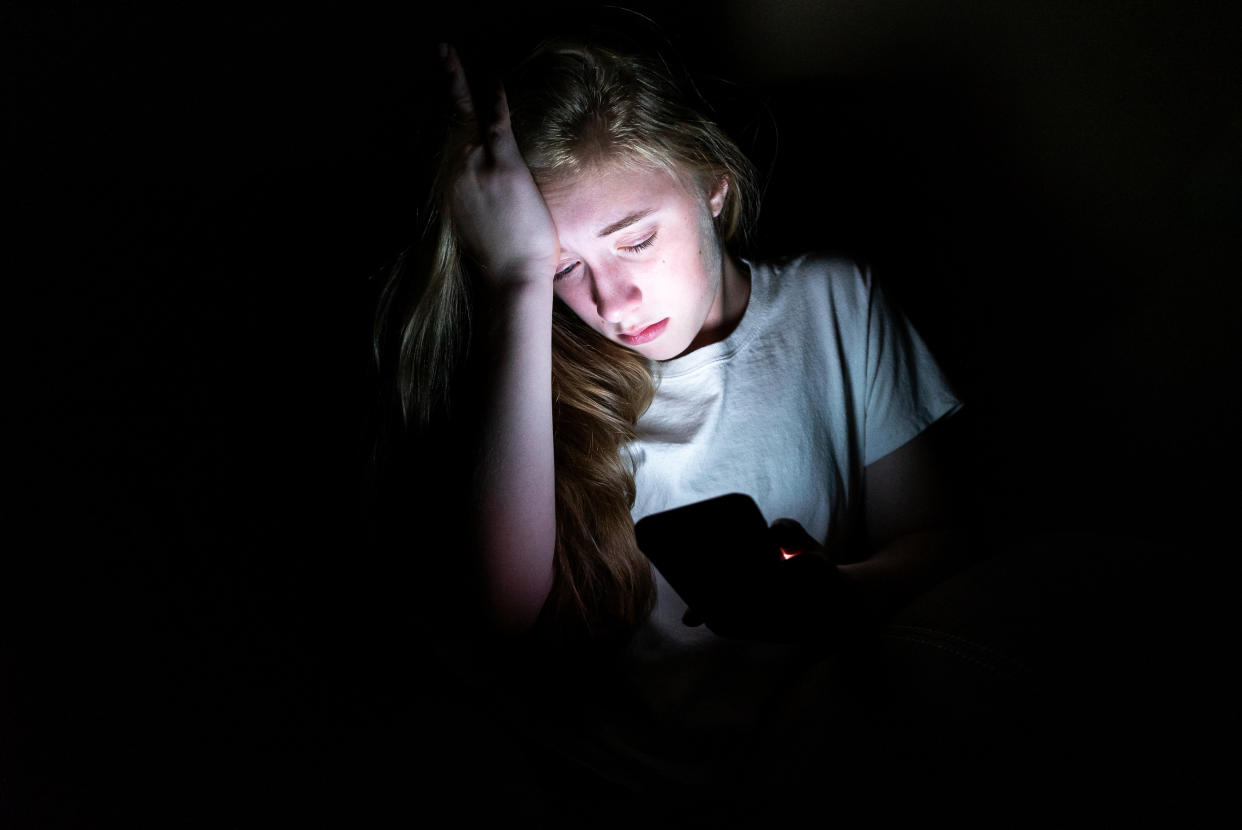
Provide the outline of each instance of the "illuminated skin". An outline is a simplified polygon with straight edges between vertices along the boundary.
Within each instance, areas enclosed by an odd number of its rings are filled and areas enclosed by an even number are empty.
[[[456,50],[441,46],[447,93],[458,123],[480,127],[464,149],[461,174],[449,186],[450,203],[463,251],[472,263],[482,296],[475,345],[484,356],[480,413],[473,442],[470,549],[475,554],[483,620],[499,634],[529,632],[552,588],[555,538],[555,491],[550,348],[553,292],[595,330],[653,360],[670,359],[726,337],[741,319],[749,299],[748,275],[724,252],[711,220],[720,213],[728,185],[723,179],[713,191],[661,172],[605,165],[570,179],[545,184],[542,194],[516,147],[503,90],[497,90],[492,123],[477,126],[474,101]],[[865,519],[871,558],[835,569],[876,609],[888,609],[932,582],[950,559],[941,530],[947,487],[939,473],[927,432],[864,469]],[[784,556],[824,549],[794,521],[776,520]],[[642,217],[623,228],[609,227],[641,213]]]
[[[722,208],[728,184],[724,181],[711,193],[697,187],[690,177],[677,178],[663,171],[607,164],[574,177],[542,186],[541,191],[555,228],[560,250],[553,285],[554,294],[598,333],[653,360],[668,360],[726,338],[744,315],[749,298],[749,276],[725,253],[712,223]],[[865,561],[832,569],[843,578],[824,581],[825,597],[838,595],[850,583],[868,613],[881,615],[931,582],[947,563],[944,535],[938,529],[945,487],[935,474],[926,433],[899,450],[865,468],[867,531],[875,554]],[[830,554],[794,521],[778,520],[779,533],[789,538],[781,546],[782,559],[787,561],[811,550],[826,558]],[[691,625],[702,623],[691,608],[684,621]],[[720,621],[720,630],[728,629],[729,621]]]
[[[712,193],[703,192],[689,176],[680,179],[658,169],[642,169],[608,164],[541,189],[557,232],[560,250],[554,289],[557,297],[600,334],[653,360],[667,360],[725,338],[744,314],[750,286],[741,268],[724,252],[712,221],[722,210],[728,183],[723,179]]]

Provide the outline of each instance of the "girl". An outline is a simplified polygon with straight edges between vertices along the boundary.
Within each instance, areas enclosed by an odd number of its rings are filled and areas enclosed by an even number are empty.
[[[606,747],[610,761],[589,760],[595,769],[640,769],[683,784],[711,779],[720,767],[805,677],[807,650],[768,641],[806,639],[790,626],[815,626],[817,635],[893,609],[950,568],[943,491],[927,428],[960,407],[916,332],[887,302],[865,266],[819,254],[766,263],[741,256],[757,211],[754,173],[744,155],[700,110],[663,61],[577,42],[548,41],[484,101],[473,95],[455,49],[440,47],[455,124],[435,187],[435,242],[420,267],[400,269],[385,295],[381,319],[397,320],[397,377],[403,414],[425,447],[464,460],[468,538],[460,545],[469,613],[502,637],[536,632],[606,650],[609,682],[599,685],[569,741]],[[810,553],[794,581],[805,608],[769,628],[740,612],[735,619],[698,620],[637,549],[632,525],[643,516],[733,491],[753,496],[785,550]],[[778,609],[789,597],[747,597],[761,608]]]

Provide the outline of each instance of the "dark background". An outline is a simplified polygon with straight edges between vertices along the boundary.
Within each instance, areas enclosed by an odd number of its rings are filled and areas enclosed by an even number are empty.
[[[421,644],[406,635],[407,606],[436,589],[419,580],[421,548],[382,556],[367,540],[363,465],[373,392],[367,343],[376,281],[419,228],[425,161],[439,106],[434,43],[448,38],[476,65],[503,61],[560,16],[552,5],[455,3],[441,13],[360,11],[341,3],[282,13],[251,8],[42,5],[9,8],[14,237],[11,278],[34,296],[15,304],[18,431],[18,527],[6,551],[4,805],[25,821],[77,827],[148,816],[177,824],[392,810],[417,818],[429,797],[457,797],[505,768],[506,759],[475,751],[470,725],[431,778],[415,771],[438,714],[419,709]],[[972,413],[975,444],[962,458],[980,536],[1003,539],[1049,529],[1086,529],[1165,545],[1169,572],[1212,583],[1231,573],[1226,535],[1237,487],[1232,434],[1239,413],[1236,363],[1241,119],[1237,20],[1224,3],[887,3],[693,3],[655,12],[673,45],[706,76],[702,86],[767,178],[758,253],[769,256],[827,247],[868,257],[932,346]]]

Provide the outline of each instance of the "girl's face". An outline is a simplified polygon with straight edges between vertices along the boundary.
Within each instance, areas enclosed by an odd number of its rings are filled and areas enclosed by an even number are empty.
[[[683,181],[663,171],[614,165],[603,166],[542,188],[559,237],[560,258],[554,291],[582,320],[609,339],[654,360],[666,360],[723,338],[745,309],[746,296],[741,298],[741,310],[735,310],[738,281],[742,280],[730,258],[724,255],[712,221],[723,207],[727,180],[712,193],[702,192],[688,175]]]

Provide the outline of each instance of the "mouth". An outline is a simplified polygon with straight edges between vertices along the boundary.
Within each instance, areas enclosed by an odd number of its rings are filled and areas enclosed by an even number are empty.
[[[628,333],[622,333],[617,336],[625,345],[633,346],[641,345],[652,341],[660,336],[665,330],[669,322],[669,318],[665,318],[657,322],[642,328],[634,330]]]

